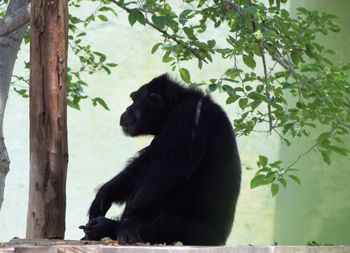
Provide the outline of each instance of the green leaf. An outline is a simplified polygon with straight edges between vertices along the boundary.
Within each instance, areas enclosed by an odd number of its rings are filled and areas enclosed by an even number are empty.
[[[288,175],[290,178],[298,184],[301,185],[301,181],[300,180],[297,176],[293,175]]]
[[[272,163],[268,164],[272,167],[275,168],[280,168],[280,164],[283,162],[279,160],[277,161],[276,161]]]
[[[115,67],[119,65],[115,63],[114,63],[107,63],[106,65],[109,67]]]
[[[245,64],[247,66],[253,69],[256,67],[256,63],[253,56],[247,55],[243,55],[243,61]]]
[[[25,45],[26,43],[27,45],[30,41],[30,36],[29,35],[25,35],[24,38]]]
[[[107,6],[102,6],[99,10],[100,12],[104,12],[108,11],[112,13],[114,16],[118,16],[117,12],[112,8]]]
[[[328,138],[330,137],[330,133],[329,132],[325,132],[321,134],[320,134],[317,139],[317,143],[322,146],[323,146],[322,144],[326,142],[328,142]]]
[[[69,19],[70,23],[75,24],[81,23],[82,21],[82,20],[74,16],[71,16],[70,14]]]
[[[248,98],[241,98],[238,103],[239,103],[240,108],[243,110],[245,109],[248,103]]]
[[[181,77],[184,82],[189,83],[190,83],[191,79],[190,74],[188,70],[184,68],[180,68],[179,70],[180,74]]]
[[[283,9],[281,11],[281,15],[284,19],[288,19],[289,17],[289,12],[287,10]]]
[[[202,5],[207,1],[205,0],[199,0],[198,7],[197,5],[198,8],[202,7]]]
[[[93,54],[98,55],[100,59],[101,62],[105,62],[107,58],[105,54],[95,51],[94,50]]]
[[[183,25],[185,25],[186,24],[188,20],[187,16],[193,11],[189,9],[187,9],[183,11],[179,16],[179,22]]]
[[[279,185],[275,183],[272,183],[271,186],[271,190],[272,196],[274,196],[278,193],[279,189]]]
[[[266,176],[262,175],[257,175],[251,180],[250,185],[251,189],[253,189],[259,186],[266,185],[266,184],[270,184],[272,182],[270,178],[269,180]]]
[[[132,26],[136,23],[137,19],[137,17],[135,13],[137,12],[131,12],[128,17],[128,20],[131,26]]]
[[[292,63],[296,65],[301,61],[301,57],[299,53],[294,51],[292,51],[290,55],[291,57]]]
[[[14,89],[18,94],[24,98],[28,98],[29,97],[28,92],[28,90],[26,89],[18,89],[14,87]]]
[[[322,155],[324,161],[329,165],[331,164],[330,153],[327,149],[326,151],[321,151],[321,155]]]
[[[284,188],[286,188],[287,184],[287,180],[286,182],[285,178],[280,178],[279,181]]]
[[[87,26],[90,22],[95,21],[95,16],[92,14],[86,18],[84,22],[84,26]]]
[[[94,106],[98,105],[97,104],[101,105],[104,109],[109,110],[110,110],[109,108],[103,99],[99,97],[95,97],[97,98],[93,98],[92,101]]]
[[[67,105],[72,108],[78,110],[80,110],[80,106],[79,103],[76,103],[68,99],[67,101]]]
[[[262,167],[266,167],[266,166],[268,162],[268,158],[267,157],[263,155],[259,155],[259,161]]]
[[[212,39],[213,40],[209,40],[208,39],[207,44],[209,48],[214,48],[216,44],[216,40]]]
[[[167,51],[163,56],[162,61],[166,63],[173,61],[174,61],[174,58],[170,56],[170,51]]]
[[[88,34],[86,32],[82,32],[78,34],[77,37],[87,36],[86,35]]]
[[[198,59],[198,68],[201,69],[202,69],[203,63],[201,59]]]
[[[179,25],[178,22],[176,22],[173,18],[168,16],[169,17],[164,17],[164,21],[166,25],[172,29],[174,33],[177,33],[179,29]]]
[[[106,72],[109,76],[111,73],[111,71],[107,66],[103,65],[102,67]]]
[[[98,15],[98,17],[100,20],[105,22],[109,20],[108,19],[105,15]]]
[[[234,68],[229,68],[231,69],[227,69],[225,73],[225,75],[229,77],[230,79],[234,80],[239,76],[240,72],[238,69]]]
[[[146,24],[146,20],[144,14],[142,12],[138,11],[136,12],[137,20],[140,24],[144,25]]]
[[[163,45],[161,44],[163,43],[156,43],[152,48],[151,53],[153,54],[158,50],[159,46]]]
[[[184,26],[183,30],[189,39],[193,40],[197,38],[196,37],[194,34],[193,28],[185,27]]]
[[[228,97],[226,100],[226,104],[231,104],[235,102],[239,97],[240,96],[235,96],[237,97]]]
[[[340,147],[336,146],[333,146],[331,145],[327,147],[328,149],[344,156],[347,156],[349,154],[349,150],[348,150],[345,148]]]
[[[228,85],[223,85],[223,86],[225,90],[228,94],[230,97],[235,98],[237,97],[236,91],[230,86]]]
[[[210,92],[214,92],[218,87],[219,86],[215,83],[213,83],[208,86]]]
[[[152,16],[152,20],[153,22],[158,28],[163,29],[165,26],[166,21],[164,17],[153,15]]]
[[[136,22],[137,21],[143,25],[147,24],[146,23],[145,17],[144,17],[143,13],[137,10],[138,11],[133,11],[129,14],[128,19],[131,26],[133,26]]]

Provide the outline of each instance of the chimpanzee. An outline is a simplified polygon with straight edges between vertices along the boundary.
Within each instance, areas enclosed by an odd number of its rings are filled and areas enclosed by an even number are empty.
[[[230,122],[222,108],[197,89],[184,87],[164,74],[155,78],[130,95],[133,102],[120,117],[120,124],[125,134],[130,136],[153,135],[154,137],[150,145],[140,151],[129,163],[126,168],[100,188],[89,210],[89,222],[84,226],[79,227],[84,230],[86,240],[98,240],[106,236],[125,243],[143,242],[155,244],[162,243],[171,244],[179,241],[186,245],[224,245],[232,227],[237,199],[239,194],[241,175],[241,166],[234,133]],[[119,220],[112,220],[104,217],[113,202],[119,204],[125,203],[125,209]]]

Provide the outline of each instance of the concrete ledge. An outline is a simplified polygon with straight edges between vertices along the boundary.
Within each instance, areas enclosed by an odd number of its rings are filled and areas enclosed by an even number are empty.
[[[350,253],[350,246],[231,246],[209,247],[170,246],[115,246],[93,245],[70,245],[65,245],[32,246],[24,245],[4,246],[6,247],[0,249],[0,253]]]

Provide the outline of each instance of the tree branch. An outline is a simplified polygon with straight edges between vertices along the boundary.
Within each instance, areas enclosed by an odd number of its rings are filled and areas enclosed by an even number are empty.
[[[206,63],[208,63],[204,56],[200,54],[193,48],[182,41],[181,41],[175,36],[170,34],[166,31],[161,29],[155,25],[146,18],[145,19],[145,23],[161,33],[167,38],[171,39],[172,40],[179,45],[184,48],[191,52],[195,57],[201,60]],[[135,9],[131,9],[121,4],[117,1],[115,0],[111,0],[111,2],[112,2],[129,13],[136,11],[140,10],[136,8]]]
[[[268,99],[270,99],[270,93],[269,91],[270,85],[268,77],[267,64],[265,56],[264,45],[262,37],[261,39],[259,38],[256,43],[258,45],[262,60],[264,74],[265,82],[265,93]],[[269,131],[271,135],[271,133],[273,129],[273,123],[271,106],[269,103],[267,106],[268,111],[269,125]],[[257,23],[253,15],[251,15],[252,23],[252,28],[254,33],[258,32],[257,31]],[[252,6],[252,1],[250,0],[248,0],[250,6],[251,4]]]
[[[285,59],[280,55],[278,55],[275,53],[270,49],[264,45],[263,46],[263,47],[272,58],[275,61],[284,68],[292,74],[296,74],[296,73],[292,66],[291,62]],[[239,5],[232,2],[232,0],[223,0],[223,4],[228,7],[233,9],[234,10],[242,16],[244,15],[244,11],[242,7]],[[256,30],[256,26],[255,21],[254,19],[252,24],[253,26],[253,30]],[[251,3],[253,2],[249,1],[250,4],[253,4]]]
[[[26,6],[21,8],[13,15],[7,15],[2,19],[0,19],[0,37],[4,36],[16,30],[22,26],[28,24],[30,19],[30,3]]]
[[[261,41],[257,43],[259,44],[259,50],[261,55],[263,66],[265,81],[266,89],[266,96],[270,99],[269,89],[270,85],[268,77],[267,65],[265,55],[264,48],[262,43],[264,43]],[[271,105],[269,103],[268,105],[268,113],[269,123],[270,135],[273,128],[272,117]]]
[[[27,29],[27,26],[23,25],[15,28],[16,32],[14,33],[10,33],[5,36],[0,37],[0,210],[3,199],[5,183],[5,179],[7,174],[9,170],[9,163],[10,163],[3,136],[3,122],[6,104],[8,96],[10,84],[14,66],[21,43],[24,35]],[[18,10],[24,9],[28,4],[27,0],[10,0],[6,12],[6,16],[11,17],[18,15]],[[2,30],[4,23],[0,22],[0,30]]]
[[[232,0],[223,0],[222,2],[225,7],[232,8],[238,13],[242,16],[244,15],[244,11],[242,7],[241,6],[237,4],[232,2]]]

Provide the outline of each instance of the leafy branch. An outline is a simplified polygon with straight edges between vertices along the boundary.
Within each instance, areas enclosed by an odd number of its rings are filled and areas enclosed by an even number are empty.
[[[118,14],[112,7],[117,6],[128,13],[128,21],[132,26],[136,23],[147,25],[161,34],[163,38],[151,48],[153,54],[159,49],[163,50],[162,61],[178,71],[182,80],[189,85],[206,87],[210,92],[218,91],[227,95],[226,104],[236,104],[239,111],[238,116],[234,121],[234,128],[238,136],[258,133],[278,136],[283,144],[290,148],[296,138],[310,138],[311,133],[316,134],[315,129],[324,129],[317,136],[314,144],[295,158],[291,163],[286,165],[281,161],[270,161],[264,154],[258,157],[256,174],[251,182],[252,188],[262,185],[270,185],[272,194],[276,195],[281,186],[286,187],[287,179],[301,183],[295,173],[297,162],[313,150],[319,152],[325,163],[331,164],[333,154],[346,155],[350,153],[342,139],[350,133],[350,84],[348,80],[349,64],[335,64],[331,57],[337,52],[319,43],[319,37],[341,31],[334,15],[301,8],[297,9],[293,18],[283,5],[288,0],[269,0],[267,4],[258,0],[184,0],[180,9],[173,8],[166,0],[89,0],[96,3],[96,9],[85,18],[70,16],[70,47],[80,61],[80,66],[69,71],[69,100],[72,107],[79,109],[79,101],[87,98],[85,91],[87,84],[83,79],[85,73],[92,74],[103,71],[108,74],[116,64],[108,61],[106,55],[93,49],[86,43],[84,29],[95,21],[107,22]],[[190,71],[181,64],[186,61],[196,60],[200,70],[203,63],[211,63],[214,57],[220,58],[228,68],[221,73],[212,73],[212,77],[208,80],[195,81],[191,79]],[[91,98],[93,105],[99,105],[107,109],[107,104],[100,98]],[[82,0],[69,0],[71,7],[79,7]],[[261,61],[261,71],[257,71],[257,60]],[[21,87],[17,92],[24,97],[25,93]]]
[[[291,146],[294,138],[307,138],[313,130],[321,126],[333,130],[319,134],[317,142],[300,155],[289,165],[283,165],[282,161],[269,162],[267,157],[258,160],[258,170],[252,181],[253,186],[270,184],[273,195],[277,193],[280,185],[286,186],[286,176],[299,183],[297,176],[291,173],[299,160],[313,150],[320,152],[324,161],[330,164],[332,152],[346,156],[349,152],[344,146],[340,137],[350,132],[350,112],[341,108],[350,108],[350,85],[347,78],[347,72],[350,68],[349,64],[337,66],[328,58],[336,52],[318,43],[317,37],[340,31],[334,15],[298,8],[296,16],[292,18],[283,5],[288,0],[270,0],[268,5],[259,1],[243,0],[236,1],[228,0],[184,0],[184,7],[179,13],[175,13],[166,1],[149,0],[138,4],[131,1],[113,1],[129,12],[129,21],[132,25],[136,22],[149,25],[162,33],[167,40],[154,45],[152,53],[161,47],[164,51],[163,61],[170,63],[173,68],[180,63],[195,58],[199,59],[198,67],[201,68],[201,58],[192,52],[198,52],[211,62],[214,55],[221,56],[230,67],[222,74],[215,76],[208,81],[193,83],[190,77],[190,71],[182,67],[178,67],[182,80],[191,85],[199,86],[206,85],[211,92],[218,91],[227,93],[226,104],[237,104],[241,110],[240,117],[234,120],[234,125],[237,135],[248,135],[253,132],[276,134],[286,146]],[[211,37],[212,28],[222,30],[223,38]],[[256,58],[261,58],[262,74],[256,71]],[[267,56],[272,58],[272,67],[268,65]],[[174,34],[170,35],[167,29],[173,30]],[[148,15],[152,15],[152,22],[148,20]],[[175,44],[167,43],[171,39]],[[267,122],[268,129],[264,130]],[[209,38],[207,42],[202,38]]]
[[[254,33],[257,40],[257,42],[262,61],[266,88],[265,89],[266,95],[268,100],[270,100],[269,88],[270,88],[269,78],[267,69],[267,65],[265,55],[264,47],[264,43],[260,30],[257,30],[257,23],[254,16],[252,15],[251,14],[253,33]],[[269,129],[270,135],[273,128],[273,122],[271,110],[271,106],[268,102],[267,106],[268,112]],[[249,0],[249,5],[252,6],[252,4],[253,4],[251,0]],[[241,16],[244,12],[240,12],[242,13]]]
[[[112,69],[118,65],[108,61],[106,55],[101,52],[92,49],[91,45],[86,44],[84,38],[87,34],[84,29],[93,23],[98,21],[103,22],[108,22],[108,17],[107,13],[117,16],[117,13],[109,6],[110,2],[103,1],[98,3],[95,9],[84,19],[74,15],[69,15],[69,46],[73,52],[73,55],[78,58],[80,62],[80,66],[76,69],[70,66],[68,69],[67,84],[68,88],[67,95],[67,101],[69,106],[74,109],[80,110],[80,104],[81,100],[87,99],[91,100],[92,105],[96,106],[98,105],[107,110],[110,110],[107,104],[101,97],[92,97],[86,94],[86,89],[89,85],[84,79],[84,73],[91,75],[104,71],[105,73],[110,74]],[[27,71],[27,76],[22,76],[14,75],[12,83],[16,93],[24,98],[28,98],[28,72],[30,67],[28,63],[24,62],[24,67]],[[69,5],[70,9],[79,8],[82,0],[70,0]],[[30,41],[29,34],[27,34],[24,40],[27,45]],[[22,19],[29,19],[29,14],[27,15],[23,15]],[[19,10],[20,14],[24,10]]]
[[[196,50],[181,40],[180,40],[174,35],[169,34],[166,30],[161,29],[153,23],[148,20],[140,11],[140,9],[136,8],[130,9],[120,2],[122,1],[110,0],[116,5],[135,17],[142,25],[146,24],[153,28],[162,34],[165,38],[173,40],[176,43],[193,54],[196,57],[206,63],[208,63],[204,56],[202,55]],[[135,23],[132,20],[131,23]],[[130,20],[132,18],[129,18],[129,22]]]

